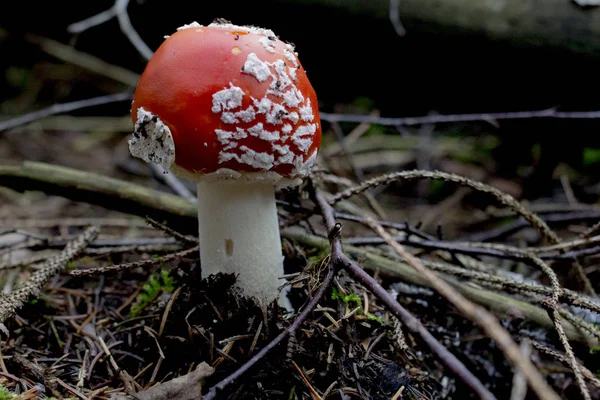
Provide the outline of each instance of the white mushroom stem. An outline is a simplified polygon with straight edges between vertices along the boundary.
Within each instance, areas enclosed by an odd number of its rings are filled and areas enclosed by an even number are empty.
[[[245,295],[255,297],[263,307],[279,297],[279,304],[290,311],[291,307],[284,291],[280,295],[278,288],[286,282],[281,278],[284,273],[280,234],[275,199],[275,188],[273,183],[252,181],[229,180],[225,181],[202,181],[197,184],[198,198],[198,216],[201,266],[203,278],[220,272],[236,274],[238,286]]]

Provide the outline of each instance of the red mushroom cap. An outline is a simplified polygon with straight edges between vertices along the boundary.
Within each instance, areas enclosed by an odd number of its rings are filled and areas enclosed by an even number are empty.
[[[150,161],[161,163],[177,174],[199,180],[208,175],[221,178],[271,179],[275,182],[290,184],[305,176],[314,162],[321,142],[321,128],[316,94],[291,44],[283,43],[271,30],[223,23],[212,23],[208,27],[193,23],[182,27],[162,43],[148,63],[138,83],[131,108],[132,119],[136,127],[130,146],[132,154]],[[145,153],[140,155],[139,145],[146,138]],[[148,137],[154,141],[149,152]]]

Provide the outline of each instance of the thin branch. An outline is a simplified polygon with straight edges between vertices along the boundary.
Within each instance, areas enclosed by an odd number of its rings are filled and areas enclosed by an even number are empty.
[[[500,315],[518,315],[522,318],[546,328],[550,328],[554,325],[546,310],[532,304],[501,293],[490,283],[485,285],[494,289],[487,290],[475,285],[468,285],[463,282],[448,276],[443,278],[464,296],[474,302],[490,309]],[[350,246],[345,246],[346,253],[353,258],[362,260],[365,269],[384,275],[398,278],[416,285],[431,287],[430,283],[411,267],[404,262],[392,259],[358,247]],[[315,248],[324,250],[328,247],[326,239],[309,234],[297,227],[281,231],[284,237]],[[562,289],[561,296],[572,305],[597,311],[599,305],[567,289]],[[598,341],[566,322],[565,326],[569,339],[584,343],[589,346],[597,345]],[[458,272],[464,269],[441,263],[439,268],[434,268],[435,264],[428,261],[424,261],[428,267],[449,275],[464,277]],[[552,289],[545,286],[522,283],[528,292],[548,295],[552,294]],[[509,282],[505,290],[512,287]],[[481,282],[487,282],[484,277]]]
[[[149,189],[143,186],[93,173],[50,164],[26,161],[20,166],[0,166],[0,185],[19,191],[39,190],[51,195],[61,196],[76,201],[82,201],[119,211],[143,217],[148,216],[160,222],[168,220],[173,229],[186,233],[197,232],[197,223],[196,208],[194,204],[178,196],[167,193]]]
[[[497,228],[463,236],[457,239],[461,241],[478,242],[484,242],[501,239],[529,226],[529,224],[524,218],[519,218],[498,228]],[[580,211],[565,213],[553,213],[540,216],[547,224],[559,224],[590,220],[600,220],[600,212],[593,210],[586,210],[584,211]],[[590,230],[588,237],[595,231]],[[596,224],[599,226],[596,229],[600,228],[600,222]]]
[[[109,21],[116,16],[117,12],[114,4],[111,8],[95,15],[85,19],[71,24],[67,28],[68,33],[80,33],[85,31],[91,28],[102,24]]]
[[[130,41],[139,53],[147,60],[151,58],[153,54],[153,52],[146,44],[132,26],[127,10],[129,4],[129,0],[116,0],[112,7],[100,13],[81,21],[72,24],[67,27],[67,30],[71,33],[81,33],[91,28],[109,21],[113,18],[117,17],[121,30]]]
[[[596,111],[581,111],[565,112],[557,111],[556,108],[541,110],[491,113],[478,113],[446,115],[430,115],[414,117],[381,117],[369,115],[347,114],[340,114],[321,112],[320,115],[321,119],[328,122],[348,122],[374,124],[386,126],[397,126],[460,122],[489,121],[507,119],[521,119],[544,118],[567,119],[596,119],[600,118],[600,110]]]
[[[153,56],[153,52],[142,39],[132,25],[127,11],[127,7],[129,3],[129,0],[116,0],[114,7],[119,24],[122,31],[139,53],[148,61]]]
[[[195,247],[178,252],[165,255],[157,259],[147,259],[126,263],[107,266],[82,269],[75,269],[70,271],[70,275],[75,276],[88,276],[98,274],[103,274],[114,271],[120,271],[127,269],[141,267],[154,266],[164,262],[184,257],[190,254],[197,253],[199,249],[199,245]]]
[[[366,181],[355,187],[349,188],[332,196],[330,200],[330,204],[335,204],[340,201],[361,193],[370,188],[382,185],[386,185],[399,180],[405,180],[428,179],[441,180],[454,183],[471,188],[480,192],[490,194],[502,204],[512,209],[531,224],[535,228],[541,233],[544,238],[549,240],[553,244],[561,242],[555,233],[549,228],[547,224],[536,215],[527,210],[525,207],[511,196],[493,187],[459,175],[447,173],[440,171],[408,170],[389,174],[377,177]]]
[[[0,132],[6,130],[19,126],[27,124],[43,118],[59,114],[62,114],[77,110],[96,106],[124,101],[132,99],[132,90],[126,90],[126,91],[114,94],[105,95],[82,100],[75,101],[67,103],[55,104],[49,107],[26,114],[4,121],[0,122]]]
[[[552,357],[562,363],[568,365],[568,360],[566,356],[536,341],[531,341],[532,345],[539,351]],[[596,388],[600,389],[600,380],[589,370],[585,367],[581,366],[582,373],[586,379],[588,379]]]
[[[343,253],[341,241],[338,235],[331,235],[336,229],[333,209],[318,191],[313,195],[319,207],[328,230],[332,255],[332,262],[341,267],[370,291],[409,329],[420,336],[448,368],[465,382],[482,399],[493,400],[495,396],[473,374],[426,329],[419,320],[404,308],[368,274],[354,262]]]
[[[92,226],[86,230],[74,240],[68,243],[62,252],[57,256],[52,258],[33,274],[14,291],[7,296],[0,297],[0,323],[4,323],[7,319],[11,317],[34,295],[40,292],[46,283],[57,274],[65,269],[68,263],[75,257],[82,252],[85,247],[96,237],[99,231],[98,227]]]
[[[280,333],[278,336],[232,374],[210,388],[207,394],[201,398],[204,400],[213,400],[217,397],[218,393],[245,373],[255,364],[259,361],[270,351],[274,348],[286,337],[291,333],[296,331],[307,318],[314,309],[325,293],[335,274],[334,265],[330,262],[328,266],[327,274],[322,283],[312,298],[290,326]]]
[[[195,201],[196,197],[172,172],[166,171],[164,169],[160,164],[150,163],[150,167],[156,176],[165,182],[175,193],[189,201]]]
[[[542,219],[527,209],[519,202],[511,196],[493,187],[459,175],[436,171],[411,170],[398,172],[385,175],[371,179],[355,187],[347,189],[334,195],[330,200],[332,204],[361,193],[370,188],[391,183],[397,180],[434,179],[455,183],[492,196],[500,203],[510,208],[526,220],[547,240],[552,244],[556,244],[560,243],[560,238],[549,227]],[[592,285],[579,262],[574,260],[572,267],[583,284],[589,294],[596,295]],[[552,280],[556,279],[553,270],[545,267],[544,262],[537,264],[536,260],[536,264],[545,270]],[[558,298],[558,285],[552,284],[557,288],[552,300],[553,308],[556,304],[555,300]]]
[[[560,398],[551,388],[530,360],[523,357],[518,345],[514,341],[508,332],[503,328],[495,317],[484,308],[469,301],[433,272],[424,266],[422,262],[404,249],[401,245],[393,241],[392,237],[379,225],[367,217],[367,225],[385,239],[398,255],[428,280],[435,289],[460,311],[464,315],[476,324],[491,338],[495,341],[515,367],[520,368],[530,386],[541,399],[550,399],[559,400]]]
[[[400,0],[390,0],[389,7],[389,18],[398,36],[406,36],[406,30],[401,22],[399,14],[400,12]]]
[[[40,37],[30,34],[25,37],[30,42],[39,46],[45,52],[59,59],[109,78],[133,88],[137,85],[140,75],[125,68],[111,64],[91,54],[79,51],[70,46],[51,39]]]

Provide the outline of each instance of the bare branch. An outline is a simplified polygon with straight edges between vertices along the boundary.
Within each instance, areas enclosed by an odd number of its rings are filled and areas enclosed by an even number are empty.
[[[510,335],[500,324],[496,318],[484,308],[469,301],[433,272],[424,266],[422,262],[404,249],[401,245],[393,241],[392,237],[378,224],[367,217],[367,225],[385,239],[395,252],[403,258],[407,263],[427,279],[435,289],[459,310],[462,314],[475,323],[491,338],[495,341],[515,367],[519,368],[527,379],[528,383],[540,398],[558,400],[561,399],[548,384],[530,360],[524,357],[519,348]]]
[[[400,0],[390,0],[389,7],[389,18],[398,36],[406,36],[406,30],[401,22],[399,14],[400,12]]]
[[[322,214],[329,233],[330,244],[332,249],[332,262],[345,270],[355,279],[371,292],[409,329],[414,333],[418,334],[447,367],[465,382],[482,399],[493,400],[495,396],[472,373],[427,330],[418,319],[396,301],[370,276],[354,262],[343,253],[341,241],[339,235],[331,235],[336,229],[333,209],[319,192],[315,192],[314,196]]]
[[[140,54],[147,60],[151,59],[153,52],[141,38],[132,25],[127,11],[127,7],[129,3],[129,0],[116,0],[114,7],[116,11],[116,14],[121,30]]]
[[[489,121],[507,119],[523,119],[544,118],[567,119],[596,119],[600,118],[600,110],[594,111],[581,111],[565,112],[557,111],[555,107],[544,110],[522,111],[511,112],[459,114],[449,115],[430,115],[414,117],[381,117],[370,115],[346,114],[340,114],[321,112],[320,115],[321,119],[330,122],[346,122],[365,123],[389,126],[398,126],[445,123],[484,121]]]
[[[67,31],[71,33],[80,33],[85,31],[91,28],[102,24],[109,21],[116,16],[117,12],[115,6],[111,7],[111,8],[93,16],[72,24],[67,27]]]
[[[287,336],[298,329],[317,305],[325,293],[335,274],[334,265],[330,262],[328,266],[327,274],[322,283],[312,298],[290,326],[283,331],[272,341],[237,370],[232,374],[210,388],[208,392],[202,399],[205,400],[212,400],[217,397],[218,391],[222,390],[227,386],[232,383],[251,368],[255,364],[262,359],[265,355],[279,344]]]
[[[132,25],[129,16],[127,12],[127,8],[129,4],[129,0],[116,0],[113,6],[107,10],[81,21],[72,24],[67,27],[67,30],[72,33],[79,33],[109,21],[113,18],[117,17],[121,30],[140,54],[147,60],[151,59],[153,52],[142,39]]]
[[[4,121],[0,122],[0,132],[6,130],[33,122],[40,119],[58,114],[61,114],[81,109],[86,108],[129,100],[132,98],[132,90],[128,90],[120,93],[106,95],[67,103],[55,104],[49,107],[26,114]]]
[[[64,270],[69,262],[81,252],[97,235],[99,231],[98,227],[92,226],[86,230],[74,240],[68,243],[62,252],[57,256],[52,258],[39,269],[33,273],[29,279],[21,284],[18,288],[7,296],[0,298],[0,323],[4,323],[7,319],[11,317],[28,301],[30,297],[39,293],[46,283],[58,273]]]

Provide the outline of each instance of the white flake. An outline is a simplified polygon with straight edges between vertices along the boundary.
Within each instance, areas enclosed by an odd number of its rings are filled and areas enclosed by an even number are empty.
[[[297,176],[306,176],[314,164],[316,160],[318,151],[316,149],[309,157],[305,162],[302,156],[297,157],[295,162],[296,172]]]
[[[223,112],[223,114],[221,116],[221,121],[228,124],[233,124],[239,122],[234,113],[230,112]]]
[[[304,153],[306,153],[313,142],[313,136],[316,131],[316,124],[310,124],[308,125],[302,125],[297,128],[292,136],[292,142]]]
[[[241,146],[239,149],[244,152],[240,155],[233,153],[225,152],[221,152],[219,156],[219,162],[221,163],[229,161],[234,160],[240,163],[249,165],[255,168],[264,170],[268,170],[272,168],[274,160],[274,156],[269,154],[265,152],[257,152],[251,149],[246,146]]]
[[[297,81],[297,68],[293,67],[288,67],[288,72],[291,77],[294,81]]]
[[[239,119],[245,122],[250,122],[254,120],[256,115],[255,109],[251,105],[247,109],[236,112],[224,112],[221,116],[221,120],[225,123],[230,124],[239,123]]]
[[[275,70],[277,74],[277,79],[271,83],[270,88],[276,92],[281,92],[288,88],[292,83],[287,73],[287,69],[286,65],[284,61],[279,59],[280,60],[275,61],[272,65]]]
[[[246,122],[250,122],[254,120],[256,115],[256,113],[254,107],[250,106],[247,109],[237,112],[236,115],[238,117],[243,121]]]
[[[292,137],[292,141],[299,149],[299,150],[306,154],[311,145],[314,139],[310,138],[303,138],[294,136]]]
[[[215,114],[221,111],[234,109],[240,107],[242,104],[242,100],[244,93],[242,89],[230,83],[230,87],[222,90],[213,94],[212,103],[212,110]]]
[[[273,103],[272,106],[271,110],[266,114],[266,119],[267,123],[274,124],[282,124],[282,118],[288,114],[288,112],[286,108],[282,105],[277,103]]]
[[[294,153],[290,151],[290,149],[288,145],[283,145],[283,146],[275,144],[272,145],[273,150],[277,152],[280,156],[276,158],[275,163],[276,165],[283,164],[289,164],[293,163],[294,157]]]
[[[282,145],[273,144],[272,146],[273,150],[277,151],[280,155],[284,155],[290,153],[290,150],[288,145],[280,146]]]
[[[247,74],[253,75],[260,83],[272,76],[272,74],[269,68],[269,64],[259,59],[255,53],[250,53],[247,58],[245,63],[243,67],[243,72]]]
[[[305,125],[302,125],[297,128],[293,135],[293,137],[300,137],[309,135],[313,135],[316,131],[316,124],[309,124]]]
[[[195,21],[191,22],[193,23],[187,24],[186,24],[177,28],[177,31],[179,31],[190,28],[199,28],[203,27],[202,25]]]
[[[278,131],[269,131],[265,130],[262,123],[258,123],[249,129],[248,127],[248,133],[252,136],[254,136],[266,141],[273,142],[279,140],[280,136]]]
[[[274,48],[275,43],[274,36],[268,36],[266,37],[262,37],[259,41],[265,48],[267,52],[274,53],[275,53],[275,46]]]
[[[271,108],[272,104],[272,101],[266,97],[264,97],[259,101],[254,98],[253,99],[254,105],[258,108],[257,112],[261,114],[267,113]]]
[[[294,67],[298,67],[299,63],[298,65],[297,55],[294,51],[294,48],[289,43],[284,51],[284,56],[292,63]]]
[[[291,112],[291,113],[284,117],[290,120],[293,124],[296,124],[299,120],[299,116],[297,112]]]
[[[289,134],[292,130],[292,126],[290,124],[286,124],[281,128],[282,133],[287,134]]]
[[[132,156],[139,158],[149,163],[155,163],[161,165],[165,170],[169,170],[175,159],[175,144],[169,127],[162,122],[158,116],[140,107],[137,111],[137,120],[135,124],[133,136],[128,142],[129,149]]]
[[[296,108],[304,99],[302,95],[298,90],[294,88],[294,89],[286,91],[283,95],[283,97],[285,104],[289,107]]]
[[[228,145],[233,140],[239,140],[247,137],[247,133],[242,128],[236,128],[236,131],[227,131],[219,129],[215,129],[215,133],[220,143],[224,145]]]
[[[310,99],[308,99],[306,105],[301,107],[299,111],[300,111],[300,117],[303,121],[308,122],[312,121],[314,118],[313,111],[311,105]]]
[[[216,27],[226,29],[237,30],[256,34],[266,36],[277,37],[273,31],[269,29],[262,28],[254,26],[243,26],[227,23],[214,22],[208,25],[210,27]]]

